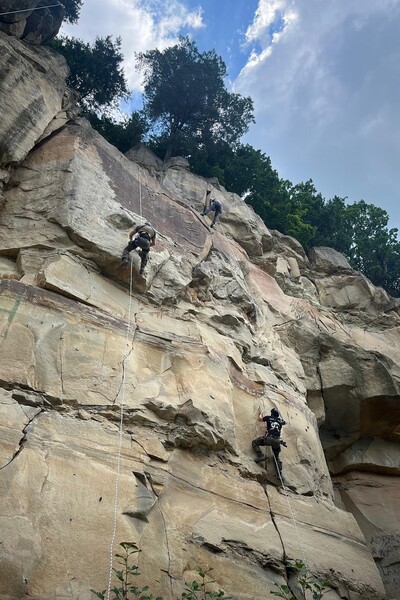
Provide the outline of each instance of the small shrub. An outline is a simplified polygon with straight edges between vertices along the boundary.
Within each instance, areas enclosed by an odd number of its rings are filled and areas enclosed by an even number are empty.
[[[127,542],[123,542],[119,544],[123,549],[123,553],[118,553],[114,556],[118,559],[117,562],[121,567],[121,569],[112,568],[118,582],[116,586],[111,589],[112,596],[110,596],[110,600],[130,600],[134,598],[141,600],[164,600],[160,597],[154,598],[152,594],[148,595],[149,586],[145,586],[141,588],[134,585],[134,578],[140,575],[137,565],[132,565],[132,556],[140,552],[135,543]],[[92,593],[102,600],[106,599],[107,590],[100,592],[91,589]]]
[[[309,598],[312,600],[321,600],[326,593],[331,589],[329,582],[325,579],[321,578],[315,578],[310,572],[303,561],[298,560],[293,564],[289,564],[288,567],[297,574],[298,582],[302,591],[302,597],[306,600]],[[276,596],[285,600],[298,600],[293,594],[287,584],[283,584],[279,585],[275,582],[274,586],[277,590],[273,591],[271,589],[271,594]]]
[[[114,574],[118,582],[117,585],[111,588],[111,593],[110,600],[132,600],[135,598],[139,600],[163,600],[162,596],[155,598],[149,592],[149,586],[145,586],[141,588],[133,585],[134,578],[140,575],[137,565],[132,564],[132,557],[140,552],[135,543],[129,542],[122,542],[120,545],[124,552],[115,554],[120,569],[113,568]],[[208,589],[210,584],[215,582],[208,577],[212,569],[204,570],[199,568],[198,573],[200,578],[200,582],[195,580],[190,583],[185,582],[185,588],[181,595],[182,600],[205,600],[219,598],[223,600],[232,600],[230,597],[226,596],[223,590],[211,591]],[[91,589],[92,593],[101,600],[106,600],[107,590],[99,591]]]
[[[209,584],[214,583],[214,580],[207,578],[212,570],[211,568],[206,571],[199,569],[198,571],[200,578],[200,582],[196,581],[192,581],[189,585],[186,581],[185,584],[185,589],[181,596],[182,599],[187,600],[207,600],[207,598],[221,598],[224,600],[232,600],[230,597],[226,596],[223,590],[213,591],[209,591],[208,588]]]

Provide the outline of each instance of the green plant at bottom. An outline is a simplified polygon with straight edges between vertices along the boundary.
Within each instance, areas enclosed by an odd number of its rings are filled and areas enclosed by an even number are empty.
[[[332,589],[328,581],[322,578],[315,578],[310,572],[303,561],[297,560],[295,562],[288,565],[288,568],[295,572],[297,574],[298,582],[301,588],[304,600],[311,597],[311,600],[321,600],[328,591]],[[278,585],[276,582],[274,585],[277,589],[274,591],[271,590],[271,594],[286,600],[298,600],[291,591],[288,585],[284,584]],[[310,591],[310,595],[306,593]]]
[[[118,585],[111,588],[111,593],[110,600],[132,600],[135,598],[139,600],[163,600],[163,597],[155,597],[149,593],[149,586],[140,587],[133,585],[134,578],[140,575],[137,565],[132,564],[132,557],[140,552],[136,544],[132,542],[122,542],[120,545],[124,552],[115,554],[120,569],[113,568],[113,571],[118,581]],[[204,600],[220,598],[223,600],[232,600],[232,598],[226,596],[223,590],[213,591],[209,590],[209,585],[215,582],[208,576],[212,570],[211,568],[207,570],[199,569],[198,572],[200,578],[200,582],[195,580],[190,583],[185,582],[185,589],[181,596],[182,600]],[[91,589],[92,593],[101,600],[106,600],[107,589],[101,592]]]
[[[200,582],[194,580],[190,584],[185,581],[185,591],[182,593],[181,598],[187,600],[207,600],[207,598],[221,598],[224,600],[232,600],[230,597],[226,596],[223,590],[213,591],[208,590],[209,584],[214,583],[214,580],[207,578],[212,570],[211,568],[207,570],[199,569],[198,573],[200,577]]]
[[[113,571],[118,581],[118,585],[110,589],[112,593],[111,600],[129,600],[135,598],[142,600],[164,600],[160,597],[154,598],[152,594],[148,595],[149,586],[145,586],[141,588],[134,585],[134,578],[140,575],[137,565],[132,565],[132,556],[140,552],[135,543],[129,542],[123,542],[119,544],[123,549],[123,553],[117,553],[115,556],[118,564],[121,568],[113,568]],[[91,589],[91,592],[97,596],[101,600],[105,600],[107,591],[99,592]]]

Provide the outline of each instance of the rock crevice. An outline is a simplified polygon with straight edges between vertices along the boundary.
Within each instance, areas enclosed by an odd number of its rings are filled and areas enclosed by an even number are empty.
[[[182,159],[163,163],[142,146],[124,157],[80,119],[70,116],[73,100],[64,82],[68,72],[63,59],[47,48],[33,46],[0,32],[2,97],[7,98],[0,125],[0,174],[3,184],[0,201],[0,403],[1,458],[5,503],[0,519],[3,536],[0,598],[48,600],[57,597],[90,600],[90,589],[104,589],[106,582],[115,479],[115,455],[122,442],[116,541],[134,541],[141,548],[140,568],[144,582],[154,584],[153,594],[174,600],[199,566],[214,569],[216,584],[237,600],[266,597],[274,583],[295,583],[285,568],[300,555],[314,574],[326,576],[332,584],[329,600],[395,600],[400,581],[398,570],[399,490],[400,304],[347,265],[346,259],[330,248],[316,248],[307,256],[298,241],[269,229],[243,200],[213,182],[190,173]],[[266,414],[275,406],[286,421],[282,454],[286,494],[281,493],[270,456],[265,469],[255,463],[250,441],[264,432],[257,420],[258,407]],[[132,270],[120,267],[120,257],[133,225],[149,219],[159,233],[143,278],[138,274],[138,256],[132,252]],[[219,224],[211,231],[208,218],[201,216],[206,188],[211,185],[225,207]],[[119,431],[121,402],[124,416],[121,437]],[[88,557],[93,557],[93,569],[86,569]]]

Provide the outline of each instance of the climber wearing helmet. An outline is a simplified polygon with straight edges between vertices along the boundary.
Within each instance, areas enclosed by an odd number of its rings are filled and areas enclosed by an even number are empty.
[[[272,408],[270,416],[264,416],[260,410],[257,420],[266,422],[266,432],[264,436],[257,438],[252,441],[252,446],[257,455],[255,462],[262,462],[265,458],[264,454],[260,451],[260,446],[271,446],[276,460],[277,467],[280,473],[282,472],[282,463],[279,458],[279,456],[281,449],[281,445],[286,446],[286,443],[282,441],[280,437],[282,426],[287,423],[280,417],[279,412],[276,408]]]
[[[140,272],[142,274],[147,263],[150,247],[155,245],[156,233],[150,222],[146,221],[143,225],[139,225],[132,230],[129,235],[130,241],[123,251],[121,261],[122,265],[129,263],[129,252],[137,248],[140,248],[141,263]]]
[[[214,212],[214,216],[211,224],[211,228],[213,228],[222,212],[222,205],[221,201],[217,199],[211,198],[210,193],[211,195],[211,190],[207,190],[206,195],[205,203],[205,207],[200,215],[204,216],[213,211]],[[210,205],[206,208],[209,201]]]

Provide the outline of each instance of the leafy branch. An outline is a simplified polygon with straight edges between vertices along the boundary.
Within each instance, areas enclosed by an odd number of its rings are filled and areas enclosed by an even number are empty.
[[[301,590],[303,600],[310,598],[313,600],[321,600],[328,591],[332,589],[327,579],[314,577],[306,566],[303,561],[297,560],[293,564],[289,564],[288,568],[296,573]],[[287,584],[283,584],[279,585],[275,582],[274,586],[276,590],[271,590],[271,594],[285,600],[300,600],[295,597]]]
[[[112,568],[118,584],[111,589],[112,595],[110,600],[132,600],[136,598],[140,600],[164,600],[159,596],[155,598],[149,591],[149,586],[145,586],[141,587],[134,584],[136,577],[140,575],[137,565],[133,564],[133,557],[137,555],[140,551],[135,543],[131,542],[122,542],[120,545],[124,551],[114,555],[120,568]],[[190,583],[185,582],[185,588],[181,595],[181,600],[205,600],[212,599],[233,600],[227,596],[223,590],[213,591],[209,589],[210,584],[216,583],[210,577],[211,568],[207,570],[199,569],[198,572],[200,581],[194,580]],[[101,600],[106,600],[107,590],[99,591],[91,589],[92,593]]]

